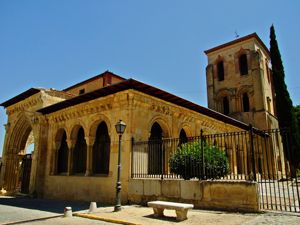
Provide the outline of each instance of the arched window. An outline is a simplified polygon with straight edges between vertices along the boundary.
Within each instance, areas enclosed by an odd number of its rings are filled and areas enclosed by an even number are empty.
[[[224,79],[224,65],[223,61],[219,61],[221,62],[218,62],[217,67],[218,81],[223,81]]]
[[[229,114],[229,101],[227,96],[223,97],[223,112],[226,116],[227,115]]]
[[[250,109],[249,98],[247,93],[244,93],[242,97],[243,105],[243,112],[249,112]]]
[[[93,146],[93,173],[98,174],[108,174],[109,172],[110,151],[110,139],[107,126],[105,122],[101,122],[97,127],[96,136],[95,142]]]
[[[179,137],[179,147],[182,143],[183,144],[188,142],[188,139],[186,133],[184,129],[181,129]]]
[[[85,139],[84,132],[83,128],[81,126],[78,131],[76,143],[73,151],[73,172],[76,173],[85,173],[86,171],[86,157],[87,147]]]
[[[148,150],[149,151],[148,156],[148,173],[151,174],[161,174],[163,165],[162,166],[163,158],[163,153],[162,142],[163,134],[162,129],[159,124],[156,121],[152,126],[151,130],[151,134],[149,139],[149,143]]]
[[[246,54],[242,54],[239,58],[239,64],[240,74],[243,75],[247,75],[248,73],[248,67],[247,56]]]
[[[68,151],[69,151],[66,139],[66,133],[65,130],[62,136],[60,146],[58,150],[57,163],[57,172],[58,174],[62,173],[66,173],[68,170]]]

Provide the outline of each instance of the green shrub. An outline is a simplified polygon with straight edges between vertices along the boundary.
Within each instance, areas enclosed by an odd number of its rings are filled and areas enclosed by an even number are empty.
[[[210,146],[203,142],[204,160],[204,167],[203,169],[202,156],[201,140],[193,142],[182,144],[177,150],[171,157],[169,162],[170,164],[171,172],[181,176],[182,178],[186,179],[190,179],[195,177],[201,179],[213,179],[223,177],[229,173],[229,166],[228,159],[224,151],[220,150],[217,146]],[[204,173],[202,172],[204,168]]]
[[[297,168],[296,173],[297,178],[300,178],[300,168]]]

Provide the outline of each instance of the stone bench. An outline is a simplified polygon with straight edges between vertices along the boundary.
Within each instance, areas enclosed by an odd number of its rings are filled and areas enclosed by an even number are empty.
[[[163,216],[163,213],[164,209],[172,209],[176,211],[176,220],[179,221],[186,220],[187,218],[187,214],[188,210],[193,208],[195,206],[192,204],[188,204],[172,202],[162,201],[151,201],[153,202],[148,202],[148,206],[153,208],[155,218],[156,217]]]

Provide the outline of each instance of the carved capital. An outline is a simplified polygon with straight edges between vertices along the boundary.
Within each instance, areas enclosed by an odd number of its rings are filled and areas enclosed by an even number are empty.
[[[72,150],[74,149],[76,142],[76,140],[74,139],[67,139],[67,144],[69,149]]]
[[[90,136],[86,136],[88,137],[85,137],[85,139],[87,146],[93,146],[95,141],[95,137]]]

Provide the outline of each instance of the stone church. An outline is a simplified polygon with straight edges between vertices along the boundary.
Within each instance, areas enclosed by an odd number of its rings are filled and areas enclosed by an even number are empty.
[[[264,130],[278,127],[274,103],[274,94],[272,82],[272,74],[269,68],[270,61],[269,50],[257,35],[254,33],[205,51],[208,58],[208,63],[206,71],[208,102],[208,108],[193,103],[160,89],[133,79],[127,79],[108,71],[67,88],[63,90],[31,88],[2,103],[1,106],[5,107],[8,118],[3,152],[0,185],[2,192],[12,193],[17,192],[34,193],[41,197],[76,200],[98,201],[110,203],[114,202],[117,171],[118,145],[118,135],[115,130],[115,125],[120,119],[125,122],[127,126],[122,138],[122,200],[126,202],[131,171],[131,140],[145,141],[154,136],[166,138],[179,138],[181,134],[187,137],[199,136],[201,128],[205,134],[211,134],[242,131],[247,130],[249,122],[256,128]],[[27,154],[26,150],[34,142],[34,147],[32,154]]]

